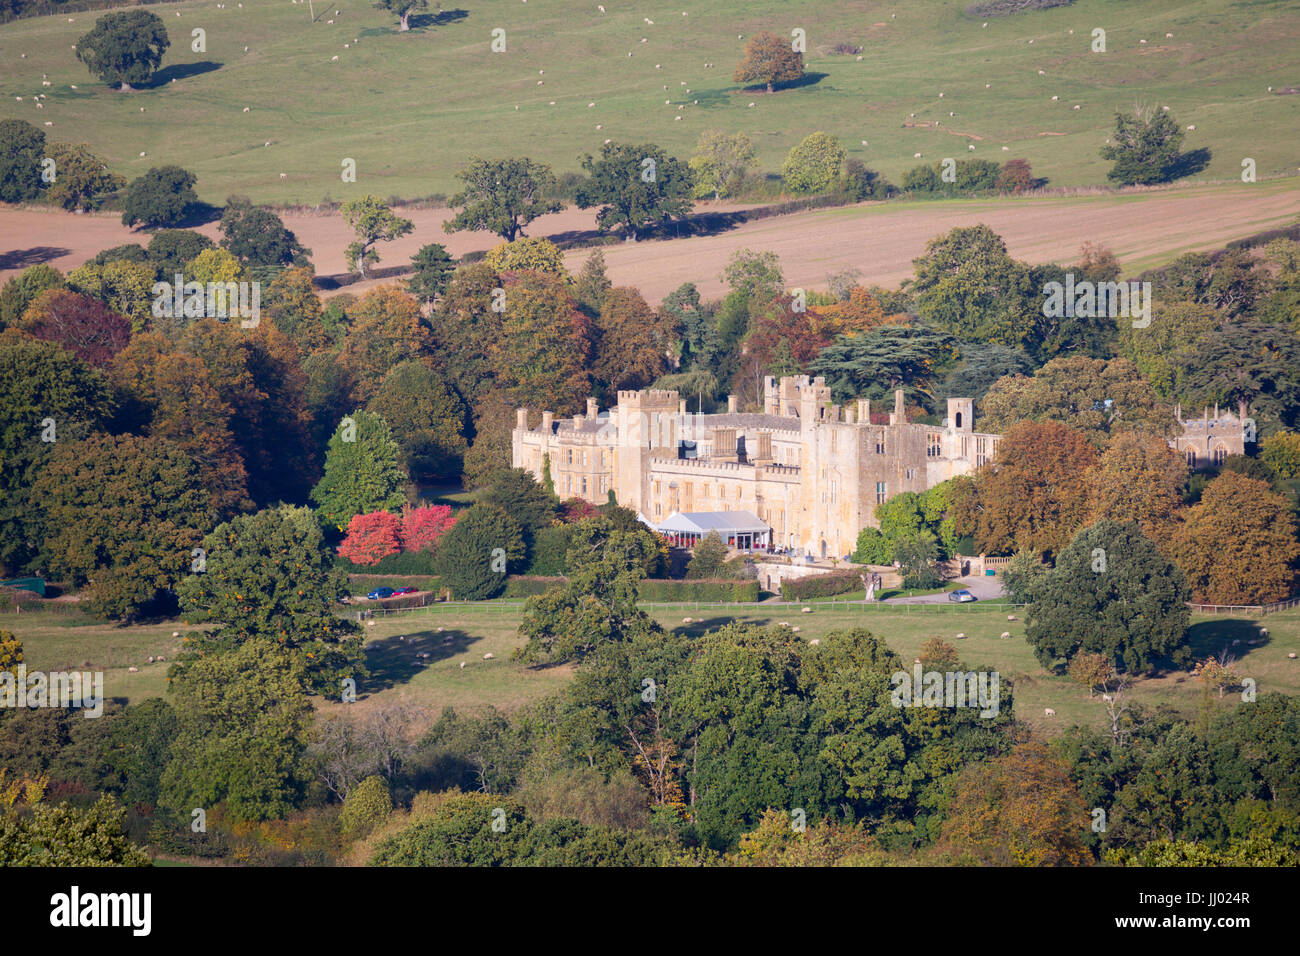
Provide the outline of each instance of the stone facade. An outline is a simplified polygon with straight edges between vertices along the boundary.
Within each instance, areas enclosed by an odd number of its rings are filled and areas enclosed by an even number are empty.
[[[561,420],[543,411],[539,427],[529,427],[528,409],[518,409],[511,460],[541,478],[546,457],[557,494],[604,504],[611,489],[619,502],[657,525],[675,512],[750,510],[771,527],[773,547],[790,548],[820,557],[850,555],[860,528],[875,524],[874,507],[901,491],[923,491],[956,475],[969,473],[993,456],[1001,436],[974,432],[973,402],[965,397],[948,399],[948,418],[942,427],[905,421],[902,390],[896,391],[893,411],[873,417],[870,402],[861,400],[845,408],[832,403],[824,380],[802,376],[766,379],[763,413],[736,413],[733,398],[726,414],[689,414],[675,390],[620,391],[616,407],[601,413],[594,399],[588,401],[586,414]]]
[[[1184,418],[1181,406],[1176,409],[1176,415],[1183,432],[1169,443],[1184,456],[1192,470],[1221,465],[1225,458],[1234,454],[1244,454],[1247,437],[1254,441],[1254,424],[1246,415],[1245,406],[1240,407],[1238,416],[1223,410],[1216,405],[1213,409],[1205,408],[1200,419]]]

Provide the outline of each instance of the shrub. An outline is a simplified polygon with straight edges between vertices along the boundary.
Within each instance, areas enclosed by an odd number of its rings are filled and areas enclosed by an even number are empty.
[[[339,820],[343,834],[350,836],[364,836],[388,819],[392,811],[392,800],[388,786],[380,776],[369,776],[348,793]]]
[[[638,585],[639,600],[665,603],[694,601],[705,602],[757,602],[759,598],[759,584],[757,580],[642,580]]]
[[[519,598],[536,596],[545,593],[552,588],[565,583],[567,579],[561,576],[539,576],[512,576],[507,579],[503,597],[508,598]]]
[[[863,587],[861,572],[854,570],[837,571],[793,580],[782,581],[781,586],[782,599],[788,601],[805,601],[813,598],[834,596],[847,593]]]

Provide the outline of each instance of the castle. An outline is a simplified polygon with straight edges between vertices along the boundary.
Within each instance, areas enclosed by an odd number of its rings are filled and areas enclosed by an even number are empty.
[[[512,436],[512,465],[527,469],[540,480],[547,466],[557,494],[603,504],[612,489],[619,504],[634,510],[657,529],[676,513],[750,513],[767,532],[735,539],[736,545],[794,549],[819,557],[843,557],[854,551],[859,528],[875,525],[875,506],[904,491],[920,492],[952,477],[972,471],[994,455],[1001,436],[974,432],[972,399],[949,398],[944,426],[908,423],[904,417],[902,389],[895,392],[893,411],[875,415],[868,399],[846,407],[833,403],[823,377],[765,378],[763,413],[738,413],[731,395],[726,414],[690,414],[676,390],[619,391],[616,407],[601,413],[595,399],[588,399],[586,414],[563,419],[542,411],[540,428],[529,428],[528,409],[519,408]]]

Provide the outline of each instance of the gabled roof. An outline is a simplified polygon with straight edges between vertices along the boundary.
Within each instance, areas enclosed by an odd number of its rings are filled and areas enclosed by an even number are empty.
[[[769,526],[752,513],[747,511],[726,511],[718,512],[673,513],[655,529],[662,533],[689,533],[705,535],[712,531],[716,531],[721,535],[741,533],[764,533],[770,530]]]

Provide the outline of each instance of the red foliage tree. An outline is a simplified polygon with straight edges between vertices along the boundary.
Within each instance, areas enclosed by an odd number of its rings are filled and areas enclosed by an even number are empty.
[[[434,505],[425,507],[409,508],[403,514],[401,530],[402,548],[410,552],[418,552],[434,547],[443,534],[455,524],[456,519],[449,505]]]
[[[576,523],[599,514],[597,507],[584,499],[573,497],[560,502],[560,518],[565,523]]]
[[[125,348],[131,337],[131,321],[115,312],[99,300],[64,289],[55,289],[44,292],[30,305],[19,326],[36,338],[56,342],[88,364],[98,367],[107,366],[115,354]]]
[[[402,518],[386,511],[378,511],[367,514],[356,515],[350,520],[347,536],[338,548],[339,554],[356,565],[375,565],[384,557],[398,553],[401,549]]]
[[[999,191],[1018,193],[1034,188],[1036,182],[1029,161],[1021,159],[1013,159],[1005,163],[1000,171],[996,186]]]

